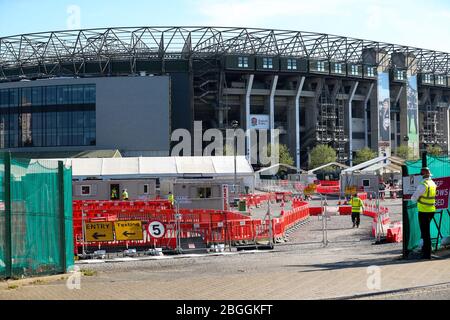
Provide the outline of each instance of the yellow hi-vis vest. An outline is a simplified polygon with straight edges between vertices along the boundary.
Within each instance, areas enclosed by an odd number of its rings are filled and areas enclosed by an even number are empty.
[[[173,206],[174,203],[174,199],[175,201],[174,196],[173,194],[169,194],[168,197],[168,199]]]
[[[352,212],[355,213],[360,213],[361,211],[362,206],[363,208],[363,203],[361,199],[357,197],[356,198],[352,198],[350,202],[352,206]]]
[[[428,213],[436,212],[436,201],[437,187],[435,183],[431,180],[426,180],[421,183],[425,186],[425,193],[421,196],[419,197],[418,202],[418,211],[420,212],[424,212]]]

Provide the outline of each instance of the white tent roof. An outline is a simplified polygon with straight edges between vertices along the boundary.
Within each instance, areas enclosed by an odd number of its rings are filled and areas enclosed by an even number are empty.
[[[393,156],[389,157],[381,157],[377,158],[347,169],[341,172],[345,174],[348,173],[362,172],[360,173],[374,173],[381,170],[385,172],[392,172],[397,173],[401,172],[401,165],[403,165],[404,161],[403,159],[396,157]]]
[[[131,177],[135,176],[144,177],[150,177],[167,176],[174,177],[186,175],[202,175],[207,176],[234,175],[234,157],[141,157],[139,158],[105,158],[83,159],[78,158],[68,159],[59,159],[64,161],[66,165],[72,165],[73,177]],[[238,175],[254,175],[253,169],[245,157],[241,156],[236,158],[237,163],[236,170]]]

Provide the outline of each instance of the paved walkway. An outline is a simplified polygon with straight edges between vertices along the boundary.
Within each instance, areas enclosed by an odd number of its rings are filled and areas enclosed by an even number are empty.
[[[350,297],[357,295],[425,286],[450,283],[450,255],[447,251],[440,254],[446,259],[431,261],[401,261],[401,244],[374,245],[370,237],[371,219],[362,218],[362,229],[351,229],[350,217],[333,217],[329,223],[328,237],[330,244],[326,247],[322,247],[322,222],[317,218],[311,218],[309,223],[290,235],[291,243],[277,246],[275,251],[228,255],[142,261],[132,261],[86,265],[79,265],[83,269],[88,269],[94,272],[94,276],[82,276],[80,290],[69,290],[64,280],[54,280],[13,287],[8,289],[7,284],[0,284],[0,299],[81,299],[85,300],[108,299],[159,299],[182,300],[188,299],[209,300],[241,300],[318,299]],[[380,277],[377,282],[377,273]]]

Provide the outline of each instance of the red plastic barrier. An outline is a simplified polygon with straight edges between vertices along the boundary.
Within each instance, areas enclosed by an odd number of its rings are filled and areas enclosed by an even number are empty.
[[[345,216],[353,215],[352,214],[352,207],[350,206],[340,206],[339,209],[339,214]]]
[[[330,186],[340,186],[340,181],[332,181],[323,180],[319,181],[320,185],[325,187]]]
[[[75,254],[82,245],[82,219],[86,222],[99,222],[137,220],[141,221],[143,226],[143,241],[114,241],[102,243],[86,243],[85,246],[93,248],[125,246],[142,247],[154,246],[176,249],[176,229],[175,210],[165,207],[164,202],[159,209],[142,203],[121,203],[113,204],[95,201],[74,203],[73,217]],[[186,210],[179,210],[181,217],[179,221],[180,227],[180,234],[181,238],[202,237],[206,244],[219,242],[266,239],[269,237],[269,221],[254,220],[237,212],[206,210]],[[272,220],[272,236],[277,237],[283,236],[288,228],[309,217],[309,208],[308,204],[293,198],[292,209],[284,212],[283,216]],[[166,227],[166,235],[161,239],[151,238],[146,231],[147,224],[155,220],[161,221]],[[267,195],[267,199],[271,199],[272,195]],[[84,218],[81,217],[84,212]]]
[[[340,194],[340,187],[338,186],[323,186],[319,185],[316,190],[317,190],[318,193],[325,194]]]
[[[400,223],[396,223],[395,225],[387,230],[386,240],[390,243],[398,243],[402,242],[403,238],[402,228],[402,224]]]

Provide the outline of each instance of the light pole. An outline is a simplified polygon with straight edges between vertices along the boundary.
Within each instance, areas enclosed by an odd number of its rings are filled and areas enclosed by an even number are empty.
[[[235,202],[237,198],[237,190],[236,192],[237,184],[237,148],[236,129],[238,128],[239,124],[239,122],[235,120],[233,122],[232,120],[233,136],[233,140],[234,160],[234,197],[235,201],[234,199]]]

